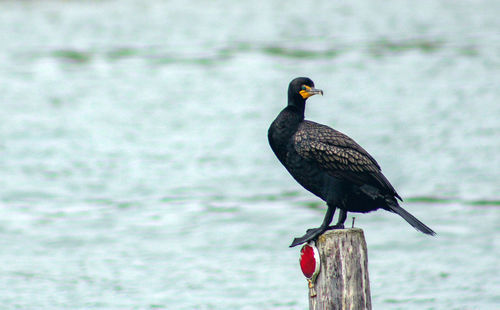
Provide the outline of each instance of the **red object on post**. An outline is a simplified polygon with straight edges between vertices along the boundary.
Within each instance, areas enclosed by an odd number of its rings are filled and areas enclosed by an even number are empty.
[[[307,244],[303,246],[300,252],[300,257],[299,261],[300,263],[301,269],[305,277],[313,283],[319,272],[320,268],[320,259],[319,252],[315,245],[314,241],[312,241]]]

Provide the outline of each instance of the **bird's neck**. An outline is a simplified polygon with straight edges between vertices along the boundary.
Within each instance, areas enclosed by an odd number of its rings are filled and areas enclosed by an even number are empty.
[[[276,120],[279,128],[282,128],[283,137],[291,136],[295,133],[298,128],[300,124],[304,119],[304,109],[293,105],[289,105],[284,108]]]
[[[305,104],[302,105],[292,104],[289,103],[285,110],[289,111],[289,113],[292,113],[299,117],[301,122],[304,119],[305,115]]]
[[[295,113],[297,113],[303,118],[300,120],[304,120],[305,106],[306,101],[300,95],[296,94],[289,94],[288,97],[288,104],[286,109],[291,109],[289,110]]]
[[[289,105],[283,109],[271,125],[268,132],[268,137],[271,147],[281,162],[283,163],[285,159],[288,146],[293,135],[295,134],[304,118],[304,109],[293,105]]]

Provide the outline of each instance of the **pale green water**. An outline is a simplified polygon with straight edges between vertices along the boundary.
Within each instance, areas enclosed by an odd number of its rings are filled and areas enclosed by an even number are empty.
[[[1,1],[0,8],[0,303],[3,309],[301,309],[307,308],[306,283],[298,267],[298,249],[287,249],[292,239],[321,222],[324,210],[317,199],[299,187],[279,164],[267,145],[267,127],[284,105],[287,85],[294,76],[310,76],[326,96],[309,100],[307,117],[330,125],[352,136],[377,158],[387,176],[406,200],[405,207],[439,233],[435,239],[419,234],[397,216],[384,212],[356,216],[356,224],[365,230],[369,250],[372,297],[375,309],[496,309],[500,303],[500,210],[500,121],[500,4],[496,1],[268,1],[264,2],[208,1]]]

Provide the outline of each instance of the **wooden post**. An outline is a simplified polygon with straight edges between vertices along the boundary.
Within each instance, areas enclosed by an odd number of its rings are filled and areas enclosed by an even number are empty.
[[[320,271],[313,288],[310,288],[309,301],[309,309],[314,310],[344,310],[348,309],[359,310],[372,310],[368,271],[368,267],[367,248],[363,230],[358,228],[349,228],[351,229],[334,230],[328,231],[319,237],[316,243],[320,255],[321,261]]]

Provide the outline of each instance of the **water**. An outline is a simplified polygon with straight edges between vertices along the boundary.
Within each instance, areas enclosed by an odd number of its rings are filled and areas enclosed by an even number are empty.
[[[320,201],[299,187],[275,159],[267,144],[267,127],[286,102],[285,89],[293,76],[310,76],[326,96],[309,100],[306,117],[331,125],[353,137],[377,158],[385,173],[407,202],[403,206],[439,233],[435,239],[419,234],[401,219],[384,211],[356,217],[356,224],[365,230],[369,251],[372,297],[375,309],[495,309],[500,303],[499,234],[500,117],[500,5],[495,1],[371,1],[332,2],[269,1],[265,2],[203,1],[1,1],[0,6],[0,240],[0,303],[3,309],[299,309],[307,308],[306,283],[298,267],[298,250],[286,248],[294,237],[319,224],[325,211]]]

